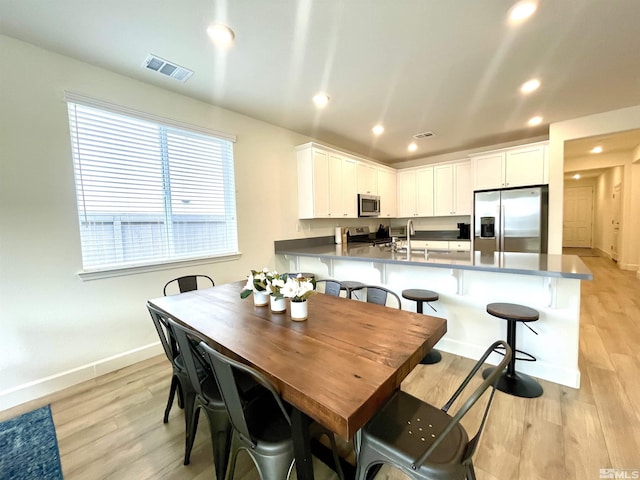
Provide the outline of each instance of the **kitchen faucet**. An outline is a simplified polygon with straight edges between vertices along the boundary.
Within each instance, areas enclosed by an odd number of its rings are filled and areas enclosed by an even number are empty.
[[[407,232],[407,254],[410,255],[411,251],[411,235],[415,234],[414,226],[413,224],[413,220],[409,219],[407,223],[406,234]]]

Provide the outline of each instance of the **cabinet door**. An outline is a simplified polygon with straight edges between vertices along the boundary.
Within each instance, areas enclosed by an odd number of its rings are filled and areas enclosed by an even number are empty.
[[[333,218],[342,218],[344,213],[342,194],[342,165],[343,159],[338,153],[330,152],[328,156],[329,188],[329,216]]]
[[[398,209],[398,217],[412,217],[416,215],[416,171],[409,171],[407,172],[399,172],[397,175],[397,187]]]
[[[328,159],[328,155],[326,151],[323,151],[314,149],[313,154],[313,182],[314,204],[314,217],[321,218],[329,216],[329,182]]]
[[[374,165],[358,162],[357,165],[357,193],[377,195],[379,194],[377,182],[378,169]]]
[[[380,217],[385,217],[389,218],[397,216],[397,192],[396,173],[385,169],[378,169],[377,175],[378,183],[378,194],[380,195],[381,207]]]
[[[341,178],[342,182],[342,203],[343,217],[356,218],[358,214],[357,209],[357,184],[356,161],[348,158],[343,158]]]
[[[470,251],[470,241],[449,241],[448,244],[448,249],[454,251]]]
[[[434,167],[434,216],[449,216],[454,214],[454,174],[453,165],[449,164],[444,165],[439,165]]]
[[[473,157],[473,182],[474,190],[479,190],[501,188],[504,186],[504,166],[505,152],[495,153]]]
[[[506,152],[505,167],[505,187],[511,187],[534,185],[539,185],[544,183],[544,145],[532,145],[534,146],[525,147],[512,150]]]
[[[434,215],[434,198],[433,175],[433,167],[416,170],[416,210],[417,216],[425,217]]]
[[[455,215],[471,215],[473,206],[473,196],[471,174],[471,164],[470,160],[465,162],[453,164],[454,192],[453,211]]]

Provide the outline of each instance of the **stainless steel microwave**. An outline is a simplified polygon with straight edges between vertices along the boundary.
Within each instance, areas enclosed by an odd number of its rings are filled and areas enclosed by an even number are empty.
[[[358,217],[376,217],[380,215],[380,197],[376,195],[358,194]]]

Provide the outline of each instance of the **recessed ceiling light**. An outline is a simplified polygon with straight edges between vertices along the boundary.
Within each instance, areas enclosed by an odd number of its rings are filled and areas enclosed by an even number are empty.
[[[541,116],[536,116],[529,119],[528,124],[530,126],[536,126],[542,123],[543,119]]]
[[[372,128],[372,132],[376,135],[380,135],[384,132],[384,128],[382,125],[378,124]]]
[[[235,36],[234,32],[227,26],[222,24],[211,24],[207,29],[207,33],[210,38],[215,45],[223,47],[229,46],[233,43]]]
[[[596,154],[602,153],[603,149],[601,146],[596,146],[589,152]]]
[[[321,109],[325,107],[328,103],[329,101],[329,97],[324,93],[318,93],[313,97],[313,101],[316,106],[316,107]]]
[[[580,174],[576,174],[578,173],[574,174],[572,178],[576,179],[577,180],[581,178]]]
[[[532,92],[538,89],[539,88],[541,83],[538,79],[532,79],[522,84],[520,88],[520,90],[523,94],[527,94]]]
[[[408,145],[408,151],[413,152],[417,150],[417,144],[414,142],[413,142]]]
[[[509,16],[509,20],[513,23],[518,23],[528,18],[535,12],[537,8],[537,4],[533,1],[520,1],[513,6],[510,10]]]

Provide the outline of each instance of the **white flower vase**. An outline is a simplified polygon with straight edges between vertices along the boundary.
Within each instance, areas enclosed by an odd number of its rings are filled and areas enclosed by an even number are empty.
[[[281,298],[277,298],[274,296],[270,296],[270,307],[272,312],[275,313],[284,313],[286,310],[286,298],[282,297]]]
[[[254,305],[257,306],[265,306],[269,304],[269,296],[266,292],[262,291],[254,291],[253,294]]]
[[[305,301],[298,302],[290,301],[290,307],[291,317],[293,321],[303,321],[307,319],[308,313],[308,303],[305,299]]]

